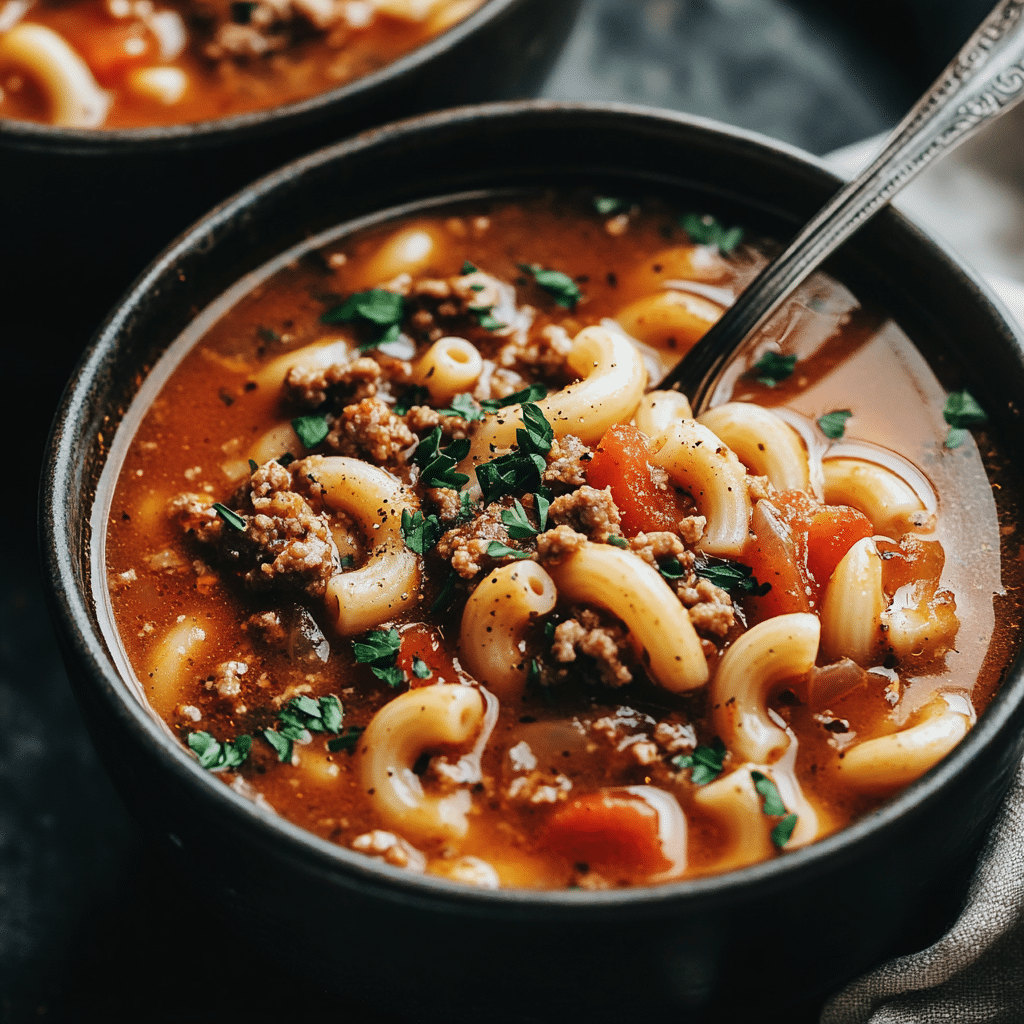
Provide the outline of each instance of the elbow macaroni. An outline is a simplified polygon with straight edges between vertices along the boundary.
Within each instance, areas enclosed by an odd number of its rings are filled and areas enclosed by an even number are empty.
[[[520,696],[528,674],[524,635],[530,621],[553,610],[557,596],[554,582],[549,574],[536,562],[525,560],[503,566],[488,574],[470,596],[463,614],[459,649],[467,671],[502,699],[510,699]]]
[[[485,724],[485,702],[480,691],[473,687],[444,683],[408,691],[391,700],[372,719],[360,742],[362,780],[377,814],[387,826],[400,828],[417,839],[462,838],[468,830],[467,815],[473,801],[465,786],[443,796],[428,795],[413,768],[422,754],[443,747],[454,747],[467,745]]]
[[[779,491],[794,490],[809,491],[809,470],[808,457],[802,441],[796,431],[770,410],[748,403],[730,402],[703,413],[697,421],[707,427],[733,451],[741,462],[757,475],[767,476],[771,484]]]
[[[417,557],[406,547],[401,531],[402,510],[414,511],[415,505],[399,481],[384,470],[352,458],[339,457],[309,459],[310,473],[323,490],[323,500],[328,507],[354,516],[363,530],[370,548],[369,558],[363,567],[336,575],[328,582],[326,596],[340,634],[351,635],[373,628],[409,609],[417,603],[420,571]]]
[[[549,569],[559,593],[571,601],[594,604],[608,609],[629,627],[631,641],[639,650],[646,667],[655,681],[670,692],[681,693],[703,685],[708,680],[708,667],[697,635],[687,613],[659,573],[634,554],[611,546],[588,543]]]
[[[653,461],[666,470],[676,484],[690,492],[700,512],[708,521],[700,548],[715,556],[737,557],[742,553],[748,539],[751,508],[744,468],[731,450],[705,426],[690,420],[676,423],[666,435],[653,455]]]
[[[784,752],[788,744],[785,731],[772,721],[768,713],[768,700],[774,687],[784,680],[802,677],[814,667],[819,645],[820,625],[816,616],[808,613],[793,613],[772,618],[757,624],[736,640],[723,656],[711,685],[710,696],[719,735],[728,748],[746,760],[769,765]]]

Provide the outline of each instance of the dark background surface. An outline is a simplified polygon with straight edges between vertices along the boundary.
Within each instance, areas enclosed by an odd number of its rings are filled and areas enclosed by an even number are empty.
[[[1,323],[10,432],[5,463],[19,468],[2,507],[5,543],[0,575],[0,1021],[135,1019],[158,1022],[332,1016],[369,1021],[372,1011],[275,971],[275,944],[301,942],[301,913],[286,907],[263,935],[240,937],[211,926],[193,895],[196,883],[170,869],[141,837],[107,781],[81,723],[45,613],[32,524],[38,475],[48,426],[65,381],[100,319],[129,283],[104,274],[102,252],[115,238],[98,240],[95,266],[63,266],[59,251],[40,273],[52,275],[55,285],[25,308],[17,295],[5,294]],[[550,98],[624,100],[680,109],[763,132],[820,154],[888,128],[934,77],[989,6],[988,1],[868,0],[840,19],[821,5],[760,0],[585,0],[581,18],[542,94]],[[59,282],[69,275],[89,283],[89,302],[66,302]],[[934,937],[957,907],[945,906],[921,926],[921,944]],[[818,1007],[786,1007],[778,1016],[792,1024],[816,1020]],[[428,936],[403,936],[388,954],[399,961]]]

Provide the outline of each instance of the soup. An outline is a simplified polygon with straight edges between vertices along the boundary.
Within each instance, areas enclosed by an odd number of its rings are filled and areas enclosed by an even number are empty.
[[[1011,655],[1018,563],[1000,553],[1012,541],[1019,489],[984,432],[984,413],[964,390],[948,389],[899,328],[824,275],[813,278],[726,378],[711,410],[695,420],[680,395],[649,390],[763,265],[767,246],[706,215],[613,197],[534,197],[463,204],[339,237],[249,279],[197,321],[198,340],[170,370],[125,451],[105,537],[108,590],[123,649],[146,700],[181,742],[230,787],[328,840],[397,866],[484,887],[599,888],[660,883],[731,870],[781,856],[843,827],[928,770],[955,746],[991,697]]]
[[[69,0],[65,2],[6,0],[0,4],[0,116],[77,128],[128,128],[201,121],[269,108],[307,98],[376,71],[449,28],[480,6],[483,0],[187,0]]]

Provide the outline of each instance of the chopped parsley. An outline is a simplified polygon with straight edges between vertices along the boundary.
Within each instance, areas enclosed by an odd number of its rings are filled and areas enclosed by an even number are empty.
[[[542,474],[547,464],[542,455],[513,451],[481,465],[477,467],[477,479],[482,491],[484,505],[489,504],[506,494],[534,491],[541,486]]]
[[[246,522],[241,516],[221,503],[216,502],[211,506],[219,517],[230,526],[236,530],[244,532],[246,529]]]
[[[403,397],[396,401],[393,410],[396,415],[406,415],[413,406],[428,404],[430,395],[428,389],[423,386],[416,385],[409,389]]]
[[[353,294],[343,303],[325,312],[321,317],[323,323],[354,322],[372,327],[378,333],[374,339],[359,346],[363,350],[397,340],[404,313],[404,299],[401,295],[382,289],[373,289]]]
[[[482,420],[485,415],[484,410],[477,404],[469,393],[461,393],[453,397],[449,408],[436,410],[442,415],[460,416],[468,421]]]
[[[743,564],[732,562],[724,562],[707,565],[695,565],[694,572],[729,593],[737,592],[757,596],[763,596],[771,590],[771,583],[760,583],[754,575],[751,568]]]
[[[525,559],[530,558],[530,554],[507,546],[498,541],[494,540],[489,543],[487,549],[488,556],[498,559],[499,558],[511,557],[515,559]]]
[[[466,276],[478,272],[478,268],[467,260],[463,264],[461,270],[461,275]]]
[[[308,450],[313,449],[327,437],[330,429],[325,416],[315,414],[296,418],[291,421],[292,426],[303,445]]]
[[[276,459],[277,463],[283,467],[286,467],[296,460],[294,456],[289,452],[286,452]]]
[[[786,808],[775,783],[762,773],[752,770],[750,774],[756,790],[764,800],[762,810],[765,815],[772,816],[786,815]]]
[[[431,605],[430,611],[433,615],[444,611],[451,605],[454,600],[455,594],[455,586],[458,575],[453,569],[447,577],[439,593]]]
[[[541,488],[542,475],[547,466],[544,454],[550,450],[553,438],[553,430],[540,407],[529,402],[523,402],[522,409],[524,426],[516,431],[518,449],[501,456],[477,467],[477,479],[481,488],[485,504],[489,504],[506,494],[528,491],[536,491]]]
[[[350,568],[354,566],[355,562],[354,556],[350,554],[347,554],[339,557],[339,568]]]
[[[723,762],[727,752],[725,747],[721,740],[716,737],[711,746],[697,746],[691,755],[681,755],[672,759],[671,764],[678,769],[692,768],[691,779],[694,785],[703,786],[714,780],[723,770]]]
[[[629,542],[624,538],[617,535],[610,535],[607,539],[607,543],[611,545],[624,550],[629,548]]]
[[[852,415],[851,410],[836,410],[825,414],[817,420],[817,424],[826,437],[834,440],[844,437],[846,422]]]
[[[723,255],[729,255],[741,242],[745,233],[742,227],[725,228],[714,216],[689,213],[682,216],[679,222],[693,243],[701,245],[715,245]]]
[[[256,472],[259,467],[257,463],[253,459],[249,459],[248,462],[251,474]]]
[[[374,630],[367,633],[364,640],[352,642],[356,663],[366,664],[374,675],[392,687],[400,686],[404,681],[404,674],[395,664],[401,641],[396,628],[388,630]]]
[[[345,750],[351,753],[355,748],[361,735],[364,731],[363,727],[353,727],[348,728],[344,735],[341,735],[328,741],[327,748],[331,753]]]
[[[770,834],[773,844],[780,849],[784,847],[791,837],[798,820],[798,815],[794,813],[790,813],[773,828]]]
[[[428,487],[441,487],[459,490],[470,478],[466,475],[454,471],[457,464],[468,455],[471,443],[468,438],[454,440],[444,449],[440,449],[441,431],[440,427],[436,427],[418,445],[411,458],[412,462],[421,467],[423,484]]]
[[[204,731],[190,733],[187,738],[188,747],[198,756],[200,766],[210,771],[230,770],[239,767],[247,758],[251,749],[252,739],[250,735],[240,735],[233,741],[218,741],[210,734]]]
[[[443,531],[440,521],[436,515],[430,515],[425,517],[421,511],[411,512],[404,508],[401,519],[401,531],[406,547],[416,554],[424,554],[432,548],[438,541]]]
[[[968,391],[964,390],[949,394],[943,409],[943,416],[950,428],[943,445],[948,449],[954,449],[963,444],[968,435],[968,428],[985,424],[988,419],[987,414]]]
[[[263,730],[262,736],[277,752],[279,760],[286,763],[291,761],[294,742],[308,741],[309,734],[315,732],[340,732],[343,719],[343,708],[338,697],[331,695],[317,698],[301,695],[290,700],[278,714],[278,720],[281,725],[276,729]]]
[[[595,196],[592,201],[595,211],[599,214],[605,216],[621,213],[629,210],[632,204],[629,200],[620,197],[600,196]]]
[[[547,515],[550,502],[544,495],[539,493],[534,495],[539,524],[539,528],[535,528],[530,522],[523,506],[519,500],[515,499],[513,508],[502,510],[501,515],[502,522],[506,527],[511,538],[519,540],[529,539],[536,536],[546,528]]]
[[[494,306],[468,306],[469,311],[474,314],[480,326],[486,330],[491,331],[496,331],[506,327],[506,324],[496,319],[491,312]]]
[[[487,412],[496,413],[502,408],[521,403],[529,403],[537,401],[547,396],[547,389],[543,384],[534,382],[526,388],[498,399],[485,399],[480,402],[481,408]]]
[[[671,581],[677,580],[683,578],[687,575],[687,571],[675,557],[670,557],[659,563],[658,566],[659,571],[664,578]]]
[[[412,673],[418,678],[423,679],[430,678],[433,673],[427,663],[417,656],[414,656],[412,660]]]
[[[770,351],[764,353],[748,372],[746,376],[754,376],[758,382],[767,387],[773,388],[793,374],[797,360],[796,355],[783,355]]]
[[[574,281],[567,275],[559,271],[545,269],[536,264],[519,264],[521,270],[532,275],[537,285],[553,297],[557,304],[572,311],[583,296],[580,290]]]

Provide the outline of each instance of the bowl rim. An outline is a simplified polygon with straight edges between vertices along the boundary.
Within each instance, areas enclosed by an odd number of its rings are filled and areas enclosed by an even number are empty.
[[[232,817],[232,826],[260,845],[287,845],[286,853],[320,875],[342,880],[345,886],[434,910],[440,902],[467,915],[521,914],[542,911],[560,917],[586,918],[639,912],[677,912],[681,904],[692,910],[735,902],[755,893],[759,898],[792,884],[794,874],[805,880],[843,865],[886,843],[893,831],[942,798],[943,791],[1008,724],[1024,700],[1024,648],[1008,664],[997,693],[968,734],[942,762],[880,806],[839,831],[785,856],[725,873],[650,886],[600,891],[507,889],[484,890],[387,865],[320,838],[231,790],[164,731],[119,676],[90,620],[91,594],[78,589],[66,516],[77,462],[75,425],[89,405],[95,379],[105,360],[119,349],[119,337],[152,285],[173,267],[178,258],[267,195],[294,184],[306,172],[385,143],[480,118],[507,119],[530,116],[553,119],[586,116],[629,118],[637,124],[658,124],[667,130],[696,131],[761,150],[822,174],[838,187],[841,181],[816,158],[795,147],[753,132],[680,112],[623,103],[519,100],[460,107],[397,121],[309,154],[256,181],[220,204],[171,243],[138,278],[98,330],[71,377],[53,423],[41,480],[39,511],[40,550],[50,612],[59,632],[111,712],[192,795]],[[900,230],[931,249],[971,294],[972,300],[1023,358],[1024,333],[976,273],[904,215],[890,208],[879,215],[894,220]],[[95,496],[88,497],[90,519]]]
[[[468,37],[517,8],[529,4],[533,0],[484,0],[479,7],[454,25],[375,71],[306,98],[257,110],[198,121],[130,128],[71,128],[0,117],[0,152],[5,146],[31,150],[50,150],[58,152],[118,153],[126,149],[158,150],[169,147],[218,145],[228,135],[234,140],[244,140],[271,130],[284,130],[323,117],[331,116],[332,108],[369,101],[376,91],[385,91],[390,84],[421,69],[436,58],[463,43]]]

